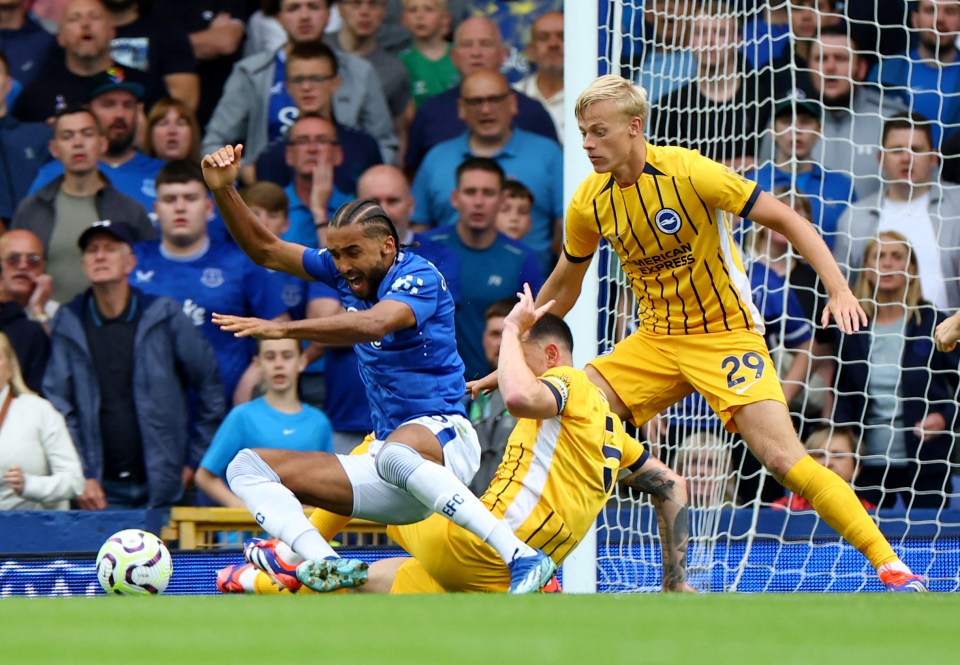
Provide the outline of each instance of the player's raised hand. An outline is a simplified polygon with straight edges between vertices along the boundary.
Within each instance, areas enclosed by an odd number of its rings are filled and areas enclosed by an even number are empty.
[[[204,178],[208,187],[212,191],[232,187],[239,175],[243,148],[242,143],[235,146],[227,145],[212,153],[205,155],[201,161]]]
[[[868,319],[858,300],[848,288],[831,296],[823,312],[821,324],[826,328],[829,324],[830,318],[833,318],[841,332],[846,334],[857,331],[868,325]]]
[[[934,337],[937,349],[942,352],[950,352],[954,350],[960,337],[960,311],[942,322],[936,327]]]
[[[243,317],[213,313],[212,322],[222,330],[234,333],[234,337],[253,337],[260,340],[269,339],[284,339],[284,332],[281,323],[252,317]]]
[[[523,290],[517,294],[519,300],[518,302],[504,320],[505,324],[509,323],[515,325],[518,329],[521,336],[533,326],[554,304],[556,300],[551,300],[537,309],[532,291],[528,283],[524,283]]]

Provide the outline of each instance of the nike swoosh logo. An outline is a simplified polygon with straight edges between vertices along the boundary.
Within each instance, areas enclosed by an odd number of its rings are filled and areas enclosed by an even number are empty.
[[[736,394],[740,395],[744,394],[747,390],[759,381],[761,379],[757,379],[743,386],[736,390]]]

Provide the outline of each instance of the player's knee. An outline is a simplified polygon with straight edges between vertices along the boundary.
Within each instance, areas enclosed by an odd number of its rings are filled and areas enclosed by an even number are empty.
[[[401,443],[387,442],[376,455],[375,464],[378,475],[385,481],[406,491],[407,481],[412,474],[425,461],[413,448]]]
[[[802,449],[796,450],[791,446],[778,449],[772,450],[764,461],[766,468],[781,482],[787,474],[805,454]]]
[[[231,488],[238,484],[251,481],[256,482],[269,481],[280,482],[280,478],[272,468],[253,450],[246,448],[240,451],[229,464],[226,470],[226,476],[228,484]]]

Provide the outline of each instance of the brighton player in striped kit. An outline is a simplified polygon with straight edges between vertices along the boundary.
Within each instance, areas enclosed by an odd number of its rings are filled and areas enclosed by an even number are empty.
[[[846,483],[807,455],[794,430],[776,372],[762,337],[763,321],[751,300],[750,284],[731,236],[727,213],[744,217],[782,233],[818,273],[830,297],[821,323],[834,319],[841,332],[857,331],[868,321],[825,244],[808,221],[745,178],[692,150],[648,144],[643,135],[649,108],[644,89],[617,75],[598,77],[578,98],[575,109],[584,149],[595,171],[580,184],[568,209],[563,255],[539,294],[537,305],[556,300],[553,312],[563,317],[577,301],[584,275],[601,237],[610,241],[639,302],[639,330],[618,343],[611,352],[587,364],[587,376],[603,390],[618,416],[641,424],[694,390],[701,392],[730,431],[738,431],[757,458],[790,490],[808,500],[820,516],[871,561],[888,591],[926,591],[925,582],[900,560]]]

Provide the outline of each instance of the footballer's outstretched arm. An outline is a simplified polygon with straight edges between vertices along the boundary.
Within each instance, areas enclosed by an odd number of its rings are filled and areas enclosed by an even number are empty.
[[[590,259],[576,262],[569,260],[565,252],[561,252],[558,262],[538,294],[536,303],[539,307],[554,299],[555,304],[551,309],[551,313],[562,318],[573,308],[581,292],[583,279],[590,265]]]
[[[304,246],[281,240],[264,226],[260,222],[241,198],[234,185],[239,174],[243,145],[232,146],[228,145],[203,157],[201,162],[204,178],[213,195],[219,211],[235,241],[254,262],[269,269],[283,271],[305,279],[313,279],[303,268]]]
[[[657,514],[663,562],[663,591],[694,591],[686,581],[687,557],[689,538],[689,516],[688,495],[685,480],[666,465],[650,455],[638,470],[620,481],[624,485],[637,491],[649,494]]]
[[[821,322],[825,328],[832,315],[840,330],[845,333],[857,331],[868,323],[866,315],[823,239],[811,224],[791,208],[766,192],[762,192],[749,212],[750,219],[784,235],[815,270],[826,288],[829,300],[824,310]]]
[[[214,313],[211,320],[224,331],[233,332],[236,337],[253,337],[259,339],[278,339],[289,338],[315,341],[330,345],[348,345],[378,341],[388,334],[397,330],[414,327],[417,323],[415,314],[410,306],[396,300],[388,299],[379,302],[368,310],[335,314],[321,319],[307,319],[295,321],[271,321],[250,317],[243,317]]]

